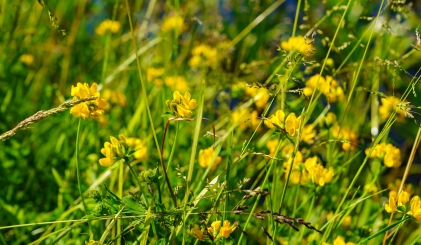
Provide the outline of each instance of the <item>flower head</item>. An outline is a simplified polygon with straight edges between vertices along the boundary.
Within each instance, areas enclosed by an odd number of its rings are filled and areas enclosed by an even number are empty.
[[[101,165],[106,167],[110,166],[117,160],[123,159],[126,155],[128,152],[128,147],[129,147],[126,141],[126,139],[123,135],[119,135],[119,139],[114,138],[116,137],[110,136],[110,142],[105,142],[104,144],[104,148],[101,149],[101,153],[106,157],[100,159],[99,162]]]
[[[297,136],[298,134],[299,129],[301,121],[301,116],[300,116],[297,118],[295,114],[296,113],[290,113],[286,119],[285,122],[285,130],[292,136]]]
[[[418,221],[421,222],[421,204],[420,197],[418,196],[414,196],[411,200],[410,205],[411,209],[411,213],[414,218]]]
[[[77,100],[94,96],[98,98],[94,100],[81,103],[73,107],[70,111],[71,114],[77,117],[81,117],[81,118],[85,119],[91,116],[98,118],[103,115],[107,104],[106,100],[100,98],[100,94],[97,90],[97,84],[95,83],[92,84],[90,88],[87,83],[81,84],[83,83],[77,83],[77,86],[72,86],[71,93],[73,100]]]
[[[398,119],[399,121],[403,121],[405,118],[405,111],[400,109],[398,106],[400,102],[400,99],[396,97],[392,96],[389,96],[385,98],[381,98],[381,104],[379,108],[379,112],[380,116],[383,120],[386,120],[391,114],[394,110],[396,110],[398,115]]]
[[[173,99],[172,101],[168,100],[166,102],[167,107],[178,117],[190,118],[192,111],[196,106],[196,100],[192,99],[191,100],[191,96],[189,92],[186,92],[184,96],[179,93],[181,92],[175,91],[173,94]]]
[[[281,42],[281,48],[286,51],[296,51],[300,53],[305,56],[310,56],[314,54],[315,53],[315,49],[313,45],[306,42],[306,40],[301,36],[297,36],[295,37],[291,37],[286,41]]]
[[[204,240],[204,234],[200,228],[196,223],[191,230],[191,231],[196,238],[202,241]]]
[[[334,173],[332,169],[331,168],[327,169],[322,166],[322,165],[317,163],[318,158],[317,157],[313,157],[307,159],[304,164],[310,180],[318,185],[323,186],[331,181],[334,175]]]
[[[144,160],[148,158],[147,148],[142,140],[138,138],[130,137],[131,138],[126,138],[127,145],[136,151],[133,154],[134,158],[140,160]]]
[[[223,226],[221,227],[219,236],[224,238],[228,238],[232,232],[236,229],[236,226],[231,226],[229,221],[227,220],[226,219],[223,223]]]
[[[209,67],[213,66],[217,63],[218,59],[218,50],[215,48],[205,44],[201,44],[196,46],[192,49],[192,56],[190,59],[188,63],[190,67],[195,68],[199,67],[204,65]]]
[[[219,164],[222,160],[223,159],[219,156],[216,156],[216,154],[215,150],[211,147],[203,150],[201,150],[199,152],[199,165],[204,168],[206,168],[210,166],[212,164],[211,170],[215,170]]]
[[[173,30],[177,30],[179,34],[180,33],[186,29],[183,18],[180,16],[171,16],[167,18],[166,18],[162,24],[161,26],[161,30],[164,32],[168,32]]]
[[[113,33],[117,33],[120,30],[121,26],[120,22],[116,21],[112,21],[112,20],[107,19],[105,20],[99,24],[99,26],[95,29],[95,33],[100,36],[105,34],[105,33],[109,31]]]
[[[376,157],[384,161],[385,166],[389,167],[389,168],[393,167],[396,168],[400,166],[402,162],[401,161],[400,149],[396,147],[395,148],[392,144],[380,143],[373,149],[369,157],[372,158],[376,158]],[[366,154],[370,154],[370,148],[369,148],[365,150]]]
[[[282,110],[277,110],[276,113],[270,116],[269,119],[264,121],[265,125],[269,128],[284,128],[285,114]]]

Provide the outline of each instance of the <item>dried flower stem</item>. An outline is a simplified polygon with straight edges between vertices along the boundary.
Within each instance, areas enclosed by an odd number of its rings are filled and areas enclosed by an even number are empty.
[[[23,130],[29,129],[29,125],[30,125],[37,122],[42,119],[46,118],[52,115],[63,112],[72,107],[76,105],[87,101],[91,101],[96,99],[99,97],[95,96],[91,96],[93,97],[84,98],[79,100],[69,100],[63,103],[57,107],[46,111],[39,111],[30,117],[22,121],[14,128],[0,135],[0,141],[4,141],[10,138],[15,135],[18,131]]]

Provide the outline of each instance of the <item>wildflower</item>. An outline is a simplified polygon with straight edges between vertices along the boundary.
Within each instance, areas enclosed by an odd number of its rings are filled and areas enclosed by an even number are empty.
[[[247,122],[246,122],[247,120],[250,116],[250,114],[247,108],[241,108],[243,109],[236,110],[231,113],[232,121],[235,124],[239,124],[239,126],[242,130],[246,130],[248,126]]]
[[[388,118],[394,110],[396,110],[398,115],[398,119],[399,121],[403,121],[405,118],[405,111],[399,108],[398,105],[400,103],[400,99],[396,97],[392,96],[388,96],[385,98],[381,98],[381,106],[380,104],[379,111],[380,117],[384,120],[388,119]]]
[[[201,44],[197,46],[195,46],[192,50],[192,56],[189,61],[188,63],[190,67],[195,68],[202,66],[200,65],[205,65],[209,67],[210,67],[216,64],[218,60],[218,51],[217,49],[205,44]]]
[[[354,150],[358,139],[357,134],[353,131],[347,126],[341,127],[337,124],[336,124],[332,126],[330,130],[333,136],[338,139],[342,140],[342,147],[343,151]]]
[[[286,119],[285,122],[285,126],[286,132],[287,132],[292,136],[297,136],[298,134],[299,129],[301,121],[301,116],[300,116],[297,118],[295,114],[296,113],[290,113]]]
[[[280,128],[284,128],[285,113],[281,110],[277,110],[275,114],[270,117],[269,118],[269,119],[264,121],[265,125],[269,128],[276,128],[274,127]]]
[[[20,56],[19,61],[23,63],[28,66],[32,65],[32,64],[34,60],[34,56],[30,54],[24,54]]]
[[[279,141],[275,139],[276,140],[270,140],[266,143],[266,147],[268,148],[270,153],[269,154],[270,156],[274,156],[276,149],[279,143]]]
[[[85,245],[100,245],[100,242],[96,241],[93,239],[93,235],[91,233],[89,240],[89,242],[85,241]]]
[[[303,90],[303,94],[308,97],[312,95],[316,86],[317,84],[317,86],[328,100],[330,103],[334,103],[339,101],[343,101],[345,99],[345,95],[343,89],[339,86],[337,81],[330,76],[323,77],[318,74],[314,75],[314,76],[310,77],[308,81],[306,82],[306,86]]]
[[[303,127],[303,131],[301,135],[301,140],[307,143],[307,144],[311,144],[314,143],[314,139],[316,135],[316,131],[314,129],[314,125],[306,125]]]
[[[127,101],[126,96],[122,93],[120,91],[116,90],[105,89],[102,93],[102,98],[113,103],[114,104],[120,105],[124,107],[127,105]]]
[[[127,145],[133,149],[137,150],[133,153],[134,158],[140,160],[144,160],[148,158],[147,148],[141,139],[131,137],[126,139]]]
[[[223,223],[223,226],[221,227],[219,237],[228,238],[232,232],[236,229],[236,226],[231,226],[229,221],[227,220],[226,219]]]
[[[196,100],[192,99],[191,100],[191,96],[189,92],[186,92],[184,96],[179,93],[181,92],[175,91],[173,94],[173,99],[172,101],[168,100],[166,102],[167,107],[178,117],[183,117],[187,118],[191,116],[192,112],[192,111],[196,106]]]
[[[355,245],[355,243],[351,242],[345,242],[344,238],[340,236],[339,236],[334,240],[333,245]]]
[[[105,108],[107,104],[106,100],[100,98],[100,94],[97,90],[97,84],[93,83],[90,88],[87,83],[83,84],[78,82],[76,87],[72,86],[71,93],[73,100],[78,100],[83,98],[87,98],[93,96],[99,97],[93,101],[84,102],[74,106],[70,111],[71,114],[77,117],[81,117],[81,118],[85,119],[91,116],[98,118],[103,115]]]
[[[213,163],[211,170],[215,170],[219,164],[222,160],[223,159],[219,156],[216,156],[216,153],[212,147],[210,148],[209,148],[202,150],[199,151],[199,165],[204,168],[206,168],[210,166]],[[215,159],[214,161],[212,160]]]
[[[323,186],[331,181],[334,175],[334,173],[332,169],[331,168],[327,169],[322,166],[322,165],[317,163],[317,157],[311,157],[313,158],[308,158],[304,163],[306,171],[308,172],[309,178],[313,183],[315,183],[320,186]]]
[[[405,205],[409,200],[409,193],[408,193],[405,191],[400,192],[398,197],[397,199],[396,196],[397,195],[396,191],[390,191],[389,194],[389,203],[384,205],[385,207],[386,212],[391,213],[393,213],[397,211],[397,207],[404,207]],[[411,200],[411,204],[412,206],[412,202]]]
[[[411,210],[411,214],[417,221],[421,222],[421,204],[420,197],[418,196],[414,196],[411,200],[410,204]]]
[[[117,160],[124,158],[125,156],[128,152],[128,146],[125,138],[123,135],[119,135],[119,140],[118,140],[114,137],[110,136],[110,142],[105,142],[104,144],[104,148],[101,149],[101,153],[106,157],[100,159],[99,162],[101,165],[106,167],[110,166]]]
[[[146,71],[146,78],[148,82],[152,82],[156,85],[154,86],[162,86],[162,82],[163,84],[161,77],[164,73],[165,72],[164,68],[148,68]]]
[[[337,119],[336,115],[332,112],[328,112],[323,119],[323,123],[324,122],[326,126],[329,126],[333,124],[337,121]]]
[[[202,241],[204,240],[204,233],[202,232],[197,224],[195,224],[193,228],[191,230],[194,236],[198,239]]]
[[[181,91],[182,92],[187,90],[188,88],[188,84],[186,80],[183,76],[169,76],[167,77],[166,77],[164,82],[166,86],[171,88],[177,91]]]
[[[95,29],[95,33],[100,36],[105,34],[105,33],[109,31],[113,33],[117,33],[120,30],[121,26],[120,22],[116,21],[112,21],[112,20],[107,19],[105,20],[99,24],[99,26]]]
[[[406,192],[406,191],[402,191],[399,193],[398,202],[398,206],[404,206],[409,200],[409,193]]]
[[[258,111],[255,110],[254,109],[250,115],[251,120],[251,124],[253,128],[257,128],[258,124],[259,126],[260,121]],[[258,130],[261,130],[260,126]]]
[[[171,16],[167,18],[166,18],[162,24],[161,26],[161,30],[164,32],[168,32],[173,30],[177,30],[179,34],[180,33],[183,32],[186,28],[183,18],[180,16]]]
[[[245,90],[245,94],[246,94],[254,98],[256,107],[260,110],[263,110],[266,106],[270,98],[270,93],[268,90],[268,89],[263,88],[247,87]]]
[[[385,165],[390,168],[392,167],[396,168],[400,166],[401,164],[401,160],[400,149],[396,147],[395,148],[392,144],[380,143],[374,149],[371,153],[370,158],[374,158],[376,157],[382,160],[383,160]],[[371,149],[369,148],[365,151],[367,155]]]
[[[314,54],[315,53],[315,49],[313,45],[312,44],[308,44],[305,39],[301,36],[297,36],[295,37],[291,37],[286,41],[281,42],[281,48],[286,51],[296,51],[300,53],[305,56],[310,56]]]

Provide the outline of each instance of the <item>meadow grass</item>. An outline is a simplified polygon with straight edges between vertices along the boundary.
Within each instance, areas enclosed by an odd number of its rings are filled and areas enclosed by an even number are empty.
[[[328,244],[341,245],[364,244],[421,244],[421,193],[419,99],[421,72],[420,3],[408,1],[307,0],[289,1],[114,1],[26,1],[15,3],[2,0],[0,7],[0,244],[219,244]]]

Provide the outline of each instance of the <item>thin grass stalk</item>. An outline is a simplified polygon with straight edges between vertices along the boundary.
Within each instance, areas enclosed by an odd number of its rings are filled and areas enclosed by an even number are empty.
[[[119,164],[119,168],[118,187],[118,197],[121,199],[123,196],[124,176],[124,162],[122,159]],[[122,226],[122,221],[123,220],[119,219],[117,221],[117,231],[116,236],[118,237],[117,240],[117,244],[120,245],[121,243],[121,238],[120,234]],[[141,188],[140,185],[139,188]]]
[[[142,89],[142,95],[144,98],[145,107],[146,107],[149,120],[156,147],[158,152],[158,155],[161,155],[161,152],[158,141],[154,125],[147,98],[146,89],[145,83],[143,78],[141,69],[140,62],[138,55],[138,49],[134,33],[134,30],[131,17],[130,10],[130,6],[128,0],[126,0],[126,5],[127,11],[130,27],[132,37],[132,41],[135,51],[136,62],[137,64],[137,68]],[[174,195],[172,195],[172,198],[174,206],[178,205],[177,204],[176,200]],[[172,194],[173,192],[171,186],[167,180],[167,186],[169,189]],[[165,166],[161,157],[161,165],[165,170]],[[164,175],[166,175],[166,171],[164,171]]]
[[[76,138],[76,150],[75,154],[76,166],[76,171],[78,186],[79,194],[82,200],[83,207],[85,215],[89,214],[88,213],[87,208],[83,194],[81,187],[80,173],[80,169],[79,167],[80,163],[79,158],[79,143],[81,124],[82,118],[79,118],[78,123],[77,133]],[[92,232],[92,230],[90,222],[88,222],[89,227],[89,231]]]

